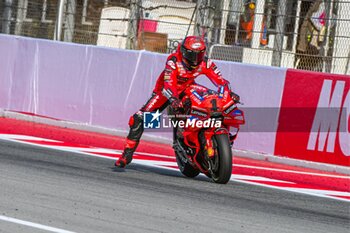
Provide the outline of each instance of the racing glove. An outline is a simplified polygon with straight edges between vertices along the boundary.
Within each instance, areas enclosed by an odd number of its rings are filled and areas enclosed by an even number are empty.
[[[240,96],[237,94],[231,91],[231,97],[235,103],[240,103]]]
[[[169,100],[171,108],[172,108],[175,113],[179,112],[180,109],[183,108],[182,102],[177,98],[175,97],[171,97]]]

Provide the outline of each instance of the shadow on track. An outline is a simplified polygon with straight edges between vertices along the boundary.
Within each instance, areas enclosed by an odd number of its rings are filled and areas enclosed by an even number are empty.
[[[131,171],[135,171],[145,173],[154,173],[162,176],[173,177],[181,178],[191,180],[206,181],[204,182],[215,183],[210,179],[204,175],[200,174],[200,175],[194,178],[189,178],[181,174],[181,172],[176,170],[172,170],[164,168],[139,164],[131,164],[125,168],[110,167],[112,171],[118,173],[127,173],[129,169]]]

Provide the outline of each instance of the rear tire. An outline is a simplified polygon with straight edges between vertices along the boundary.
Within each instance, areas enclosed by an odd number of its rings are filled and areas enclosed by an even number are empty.
[[[185,175],[187,177],[193,178],[199,175],[200,172],[189,163],[187,162],[183,162],[180,157],[179,157],[176,152],[176,159],[179,169],[183,175]]]
[[[217,170],[218,171],[213,172],[212,179],[215,183],[226,184],[230,179],[232,171],[232,153],[229,140],[228,135],[224,134],[215,135],[212,140],[216,140],[217,148],[217,156],[219,156],[219,166]]]
[[[181,159],[181,155],[178,155],[178,153],[175,149],[176,159],[178,167],[181,173],[187,177],[192,178],[193,178],[199,175],[200,171],[192,166],[188,161],[186,162],[182,161]],[[174,144],[176,142],[180,144],[182,146],[177,136],[177,128],[174,128],[173,131],[173,140]]]

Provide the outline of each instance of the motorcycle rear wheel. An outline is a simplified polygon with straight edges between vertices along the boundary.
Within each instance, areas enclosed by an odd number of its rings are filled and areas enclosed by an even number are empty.
[[[176,161],[179,169],[182,174],[187,177],[192,178],[193,178],[199,175],[200,171],[191,165],[188,161],[186,162],[181,159],[182,156],[175,150],[176,157]],[[176,142],[180,144],[180,147],[185,145],[181,145],[182,144],[178,138],[177,134],[178,128],[174,128],[173,131],[173,138],[174,142]]]
[[[176,154],[176,159],[180,172],[187,177],[193,178],[199,175],[200,171],[195,168],[188,162],[185,162],[181,160],[181,159],[177,153]]]
[[[217,152],[216,157],[218,155],[219,159],[218,169],[212,173],[212,179],[215,183],[226,184],[230,180],[232,171],[232,153],[229,140],[228,135],[224,134],[220,134],[214,136],[213,140],[216,140],[217,148]]]

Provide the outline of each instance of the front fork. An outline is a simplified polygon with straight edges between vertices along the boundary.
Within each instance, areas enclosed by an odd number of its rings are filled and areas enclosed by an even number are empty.
[[[217,129],[208,130],[204,132],[204,137],[205,141],[204,152],[205,150],[204,156],[209,166],[208,169],[208,173],[212,176],[219,168],[219,156],[217,148],[217,145],[215,137],[216,135],[225,134],[229,137],[229,133],[228,129],[224,128],[215,128]]]
[[[205,141],[204,150],[208,158],[213,158],[211,157],[215,156],[215,146],[213,142],[213,137],[215,134],[216,133],[212,130],[208,130],[204,132],[204,137]]]
[[[212,159],[215,155],[215,152],[216,146],[214,142],[215,140],[213,139],[214,135],[226,134],[229,138],[229,133],[228,129],[224,128],[215,128],[217,129],[208,130],[204,132],[205,143],[205,147],[204,149],[206,150],[208,158]]]

